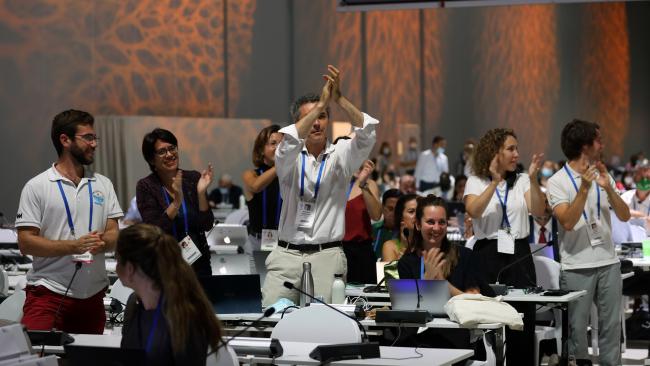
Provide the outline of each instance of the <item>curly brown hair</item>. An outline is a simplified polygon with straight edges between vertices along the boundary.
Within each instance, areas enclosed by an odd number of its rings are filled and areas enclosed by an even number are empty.
[[[492,160],[502,147],[507,137],[510,136],[517,138],[513,130],[508,128],[497,128],[487,131],[481,138],[473,152],[472,163],[473,173],[479,177],[489,179],[491,176],[489,169]]]

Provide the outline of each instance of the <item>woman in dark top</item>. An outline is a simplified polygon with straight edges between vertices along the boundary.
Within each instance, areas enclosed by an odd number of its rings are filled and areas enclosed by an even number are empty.
[[[453,296],[463,293],[479,293],[489,296],[495,295],[484,279],[478,272],[478,263],[473,253],[470,249],[453,244],[447,238],[447,208],[444,199],[432,195],[417,200],[415,232],[406,254],[402,256],[398,263],[398,270],[401,279],[448,280],[451,294]]]
[[[251,273],[256,273],[253,256],[253,251],[261,250],[262,236],[266,237],[265,244],[277,244],[278,232],[278,227],[282,203],[274,161],[276,148],[281,141],[283,135],[278,132],[280,128],[278,125],[271,125],[261,130],[254,143],[252,159],[255,168],[244,172],[242,178],[244,185],[244,194],[249,213],[249,238],[244,249],[245,253],[249,256],[251,265]]]
[[[137,183],[136,192],[136,200],[143,222],[158,226],[179,241],[189,236],[202,255],[191,265],[198,276],[211,276],[210,254],[205,233],[213,227],[214,217],[208,203],[206,192],[212,180],[213,174],[211,166],[201,172],[193,171],[184,171],[179,169],[178,146],[176,137],[168,130],[157,128],[143,137],[142,153],[152,172],[149,176],[142,179]]]
[[[144,349],[148,365],[205,365],[209,350],[218,350],[221,339],[221,329],[212,307],[191,268],[182,257],[180,249],[175,239],[165,233],[158,227],[146,224],[138,224],[120,231],[116,248],[117,274],[124,285],[134,290],[127,304],[122,332],[121,348]],[[208,357],[217,357],[214,352]]]

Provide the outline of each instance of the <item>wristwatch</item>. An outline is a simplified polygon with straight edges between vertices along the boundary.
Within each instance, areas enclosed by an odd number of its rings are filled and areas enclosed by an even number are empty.
[[[367,181],[365,182],[361,184],[360,182],[359,187],[359,188],[363,190],[367,189],[368,187]]]

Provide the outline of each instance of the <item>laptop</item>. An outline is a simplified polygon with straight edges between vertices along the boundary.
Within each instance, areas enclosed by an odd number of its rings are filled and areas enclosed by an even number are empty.
[[[251,274],[251,267],[250,256],[243,254],[218,254],[212,251],[210,260],[212,272],[215,275],[238,275]]]
[[[207,236],[207,242],[210,247],[229,245],[243,247],[245,246],[248,236],[246,225],[228,224],[217,224]]]
[[[141,366],[146,363],[145,352],[143,349],[126,349],[111,347],[85,346],[65,345],[64,348],[67,361],[66,365],[81,366],[91,363],[95,366]]]
[[[262,313],[262,298],[260,282],[260,278],[258,274],[249,275],[231,275],[202,277],[198,279],[212,305],[216,314]]]
[[[450,298],[450,292],[447,280],[426,280],[404,279],[389,279],[387,282],[392,308],[394,310],[405,310],[407,311],[420,310],[428,311],[434,318],[447,318],[448,316],[443,308]],[[418,309],[418,290],[420,295],[419,304]]]

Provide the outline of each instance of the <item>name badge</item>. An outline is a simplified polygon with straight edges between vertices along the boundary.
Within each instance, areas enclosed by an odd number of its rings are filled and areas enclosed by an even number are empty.
[[[298,211],[296,216],[296,220],[295,225],[300,229],[307,230],[311,230],[314,224],[315,218],[315,202],[309,202],[300,200],[298,203]]]
[[[590,221],[587,225],[588,235],[592,246],[602,245],[604,243],[603,234],[603,229],[600,220],[595,219]]]
[[[509,230],[502,229],[498,230],[497,243],[497,249],[499,253],[508,254],[514,254],[515,246],[515,241],[513,233]]]
[[[179,242],[180,250],[181,248],[182,255],[186,262],[191,265],[197,260],[201,257],[201,253],[189,235],[188,235]]]
[[[266,251],[272,251],[278,244],[278,230],[263,229],[261,239],[261,250]]]
[[[92,263],[93,261],[94,256],[89,252],[91,251],[88,251],[82,254],[76,254],[72,255],[72,259],[74,263],[75,262]]]

